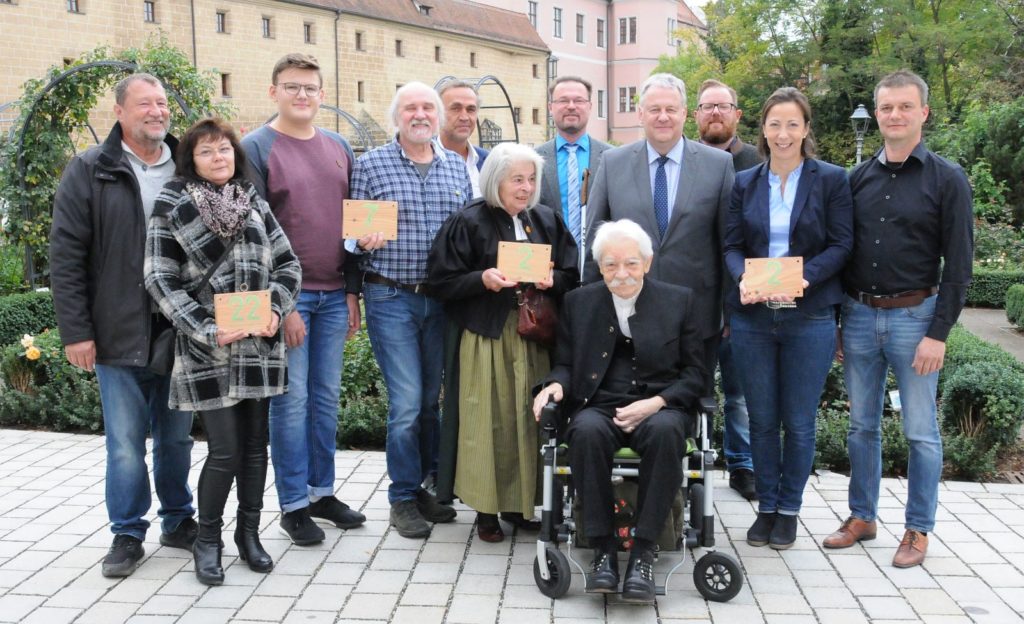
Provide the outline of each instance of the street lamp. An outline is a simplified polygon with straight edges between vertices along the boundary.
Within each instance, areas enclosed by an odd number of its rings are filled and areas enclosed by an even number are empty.
[[[872,118],[863,104],[859,104],[853,113],[850,117],[856,139],[856,164],[862,163],[862,152],[864,140]]]

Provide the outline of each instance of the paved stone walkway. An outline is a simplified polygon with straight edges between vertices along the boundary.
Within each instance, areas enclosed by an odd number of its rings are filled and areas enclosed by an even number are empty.
[[[528,538],[492,545],[475,539],[471,512],[461,507],[457,523],[436,526],[429,540],[406,540],[389,530],[384,456],[378,452],[341,452],[337,456],[340,497],[362,509],[369,519],[363,528],[345,532],[327,528],[327,542],[317,547],[295,547],[277,530],[278,513],[271,511],[263,515],[263,542],[278,563],[270,575],[255,574],[237,560],[229,533],[225,551],[226,585],[210,589],[196,582],[189,553],[159,546],[156,526],[146,540],[147,558],[131,578],[119,581],[102,578],[99,563],[111,541],[104,504],[104,453],[102,437],[0,429],[0,621],[49,624],[142,622],[280,622],[315,624],[323,622],[470,623],[613,623],[694,622],[738,623],[981,622],[1022,622],[1024,595],[1024,486],[949,482],[942,485],[938,521],[925,567],[900,571],[888,565],[902,530],[902,503],[907,492],[903,480],[885,479],[878,540],[840,552],[824,552],[818,542],[846,516],[846,477],[829,473],[813,478],[807,488],[797,544],[785,553],[747,546],[742,539],[755,514],[752,506],[727,489],[716,490],[720,547],[738,557],[747,575],[744,590],[730,604],[706,603],[694,590],[687,566],[655,606],[622,605],[602,596],[582,594],[579,574],[567,596],[555,602],[540,595],[531,576],[535,542]],[[197,442],[194,451],[193,486],[207,448]],[[266,509],[277,510],[273,487],[268,488]],[[667,555],[657,565],[663,571],[669,564]]]

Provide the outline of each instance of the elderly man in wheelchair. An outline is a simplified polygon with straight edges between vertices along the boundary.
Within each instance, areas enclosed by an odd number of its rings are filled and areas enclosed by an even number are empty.
[[[621,599],[633,602],[653,602],[655,595],[653,564],[657,537],[665,524],[683,478],[682,459],[687,451],[687,413],[695,409],[703,387],[702,343],[692,316],[693,291],[644,277],[652,265],[652,241],[639,225],[627,219],[603,224],[594,237],[593,254],[605,282],[590,284],[567,294],[561,313],[553,370],[539,385],[533,409],[538,419],[549,401],[562,402],[562,413],[574,414],[564,436],[569,445],[569,462],[577,492],[584,502],[583,521],[587,537],[595,551],[587,590],[612,594],[619,591],[618,543],[614,533],[612,467],[615,452],[628,446],[640,455],[635,538],[622,584]]]

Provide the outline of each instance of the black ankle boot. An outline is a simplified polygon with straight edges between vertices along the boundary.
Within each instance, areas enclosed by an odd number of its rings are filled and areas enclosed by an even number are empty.
[[[193,545],[193,551],[196,577],[202,584],[215,586],[224,584],[224,572],[221,561],[222,547],[220,539],[222,523],[219,519],[215,522],[205,522],[201,517],[199,525],[199,532],[196,540]]]
[[[260,511],[244,511],[240,509],[237,514],[236,528],[234,534],[234,539],[241,560],[247,563],[250,569],[256,572],[266,573],[271,571],[274,565],[271,557],[262,546],[258,535]]]

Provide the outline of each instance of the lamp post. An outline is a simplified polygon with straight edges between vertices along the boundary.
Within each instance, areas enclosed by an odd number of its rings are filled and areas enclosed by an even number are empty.
[[[864,139],[872,118],[863,104],[859,104],[853,113],[850,117],[856,139],[856,164],[862,163],[862,154]]]

